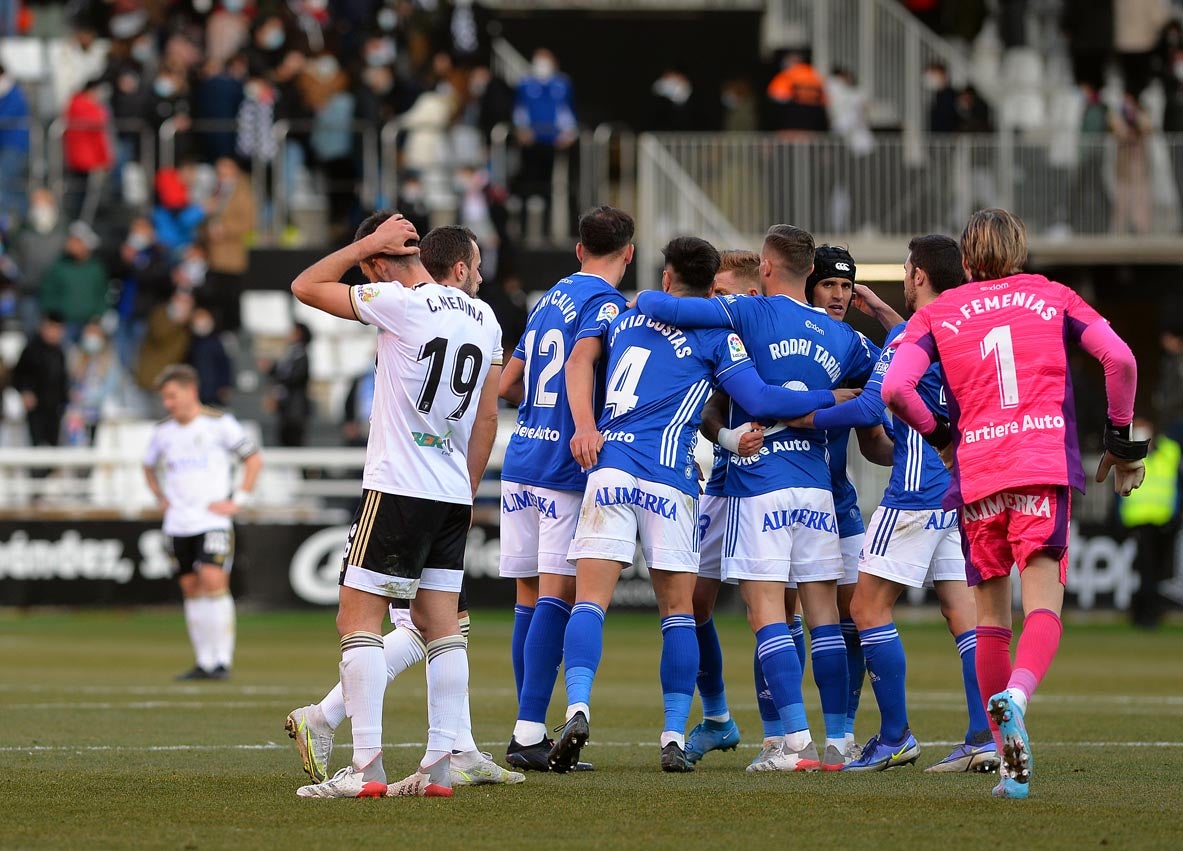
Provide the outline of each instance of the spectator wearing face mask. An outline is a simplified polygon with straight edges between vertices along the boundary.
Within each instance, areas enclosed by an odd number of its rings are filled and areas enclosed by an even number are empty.
[[[566,150],[576,141],[578,132],[574,111],[573,90],[569,78],[559,72],[558,62],[550,50],[540,47],[533,55],[530,74],[521,80],[517,88],[513,118],[516,134],[521,147],[520,194],[524,196],[538,195],[549,201],[556,150]]]
[[[193,311],[189,327],[191,333],[187,361],[197,371],[199,397],[202,404],[223,407],[229,402],[233,386],[231,360],[218,334],[214,315],[206,307],[196,307]]]
[[[116,338],[116,346],[120,362],[125,365],[131,365],[146,333],[148,318],[154,308],[167,301],[174,288],[171,276],[171,262],[168,250],[159,243],[150,219],[145,216],[132,220],[127,237],[120,247],[116,276],[120,282],[120,294],[117,306],[120,320]]]
[[[118,397],[120,386],[120,366],[115,352],[100,322],[91,320],[84,328],[77,348],[71,352],[69,369],[70,379],[70,401],[66,414],[66,431],[68,442],[74,445],[93,445],[95,432],[104,412]]]
[[[356,198],[353,124],[355,112],[355,99],[349,88],[349,76],[342,70],[336,57],[326,50],[309,61],[297,81],[304,103],[314,113],[314,123],[309,142],[316,164],[323,174],[327,183],[330,228],[334,241],[343,241],[350,230],[350,217]]]
[[[195,298],[205,299],[205,292],[199,292],[205,285],[208,272],[208,264],[204,248],[201,244],[195,243],[186,247],[182,253],[179,262],[172,268],[172,281],[176,290],[193,294]]]
[[[84,324],[93,318],[102,316],[108,310],[110,283],[108,272],[96,253],[100,243],[99,238],[90,226],[77,220],[69,227],[63,253],[46,271],[41,281],[40,298],[42,310],[62,316],[66,324],[68,339],[75,342],[78,338]]]
[[[194,307],[194,298],[188,291],[176,291],[166,303],[157,306],[149,315],[146,332],[135,365],[134,377],[138,386],[148,392],[154,391],[156,379],[166,366],[185,362],[189,349],[191,336],[189,327]]]
[[[206,301],[212,308],[220,330],[235,332],[240,328],[240,301],[243,284],[249,261],[247,242],[256,225],[255,203],[249,182],[234,159],[224,156],[216,162],[217,188],[206,205],[205,244],[209,267],[205,283]]]
[[[27,204],[25,184],[29,153],[29,106],[23,91],[12,76],[0,64],[0,210],[19,219],[24,217]]]
[[[650,114],[651,128],[655,131],[691,131],[703,129],[698,101],[694,98],[694,90],[690,79],[681,68],[669,68],[653,83],[650,93]]]
[[[13,239],[11,251],[20,273],[19,306],[23,329],[29,337],[36,332],[40,319],[41,311],[39,295],[42,278],[51,265],[62,255],[66,240],[66,227],[60,216],[56,200],[52,192],[42,187],[31,192],[28,215]]]

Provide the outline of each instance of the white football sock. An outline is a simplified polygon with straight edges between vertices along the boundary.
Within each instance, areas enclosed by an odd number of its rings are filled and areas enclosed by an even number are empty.
[[[825,742],[826,747],[832,746],[837,749],[840,753],[844,753],[846,744],[845,733],[842,739],[826,737]]]
[[[199,596],[187,599],[187,608],[191,611],[192,625],[190,633],[195,653],[197,666],[207,671],[212,670],[217,664],[214,642],[215,615],[212,597]]]
[[[398,675],[424,658],[426,654],[425,647],[417,630],[399,627],[383,637],[383,650],[386,666],[387,684],[393,681]],[[346,718],[346,710],[340,682],[338,682],[318,704],[327,723],[334,731]]]
[[[664,731],[661,735],[660,742],[662,749],[672,742],[676,743],[681,749],[685,750],[685,734],[673,731]]]
[[[800,751],[810,744],[812,740],[809,730],[797,731],[799,732],[787,733],[784,738],[783,750],[787,753]]]
[[[569,705],[566,711],[565,720],[570,721],[577,712],[582,712],[587,720],[590,722],[590,708],[588,704],[584,703],[575,703]]]
[[[519,744],[526,745],[533,745],[542,742],[546,737],[546,724],[539,722],[534,722],[522,720],[517,720],[514,727],[513,736]]]
[[[381,752],[382,712],[386,681],[382,637],[376,634],[365,632],[353,632],[341,638],[342,658],[340,665],[342,691],[347,713],[352,723],[353,751],[353,767],[360,770],[370,765]],[[371,768],[372,775],[378,773]],[[378,772],[382,768],[379,761]]]
[[[202,639],[201,626],[199,622],[200,614],[200,597],[186,597],[183,601],[183,610],[188,634],[197,664],[200,666]]]
[[[469,671],[465,640],[459,635],[451,635],[427,643],[427,659],[428,713],[429,730],[426,754],[421,766],[429,766],[442,756],[451,754],[463,722],[464,708],[467,703],[467,692]]]
[[[228,668],[232,666],[236,635],[235,604],[232,595],[228,592],[210,597],[211,641],[215,664]]]

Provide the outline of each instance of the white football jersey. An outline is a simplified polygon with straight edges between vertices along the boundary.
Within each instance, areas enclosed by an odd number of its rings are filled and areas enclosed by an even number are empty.
[[[397,281],[352,286],[351,300],[358,319],[379,328],[375,388],[363,483],[366,489],[451,503],[472,504],[467,458],[468,446],[482,388],[491,365],[502,363],[501,331],[491,307],[456,288],[426,282],[409,289]]]
[[[163,530],[169,536],[191,536],[214,530],[231,529],[231,518],[208,511],[209,504],[231,498],[233,483],[233,458],[244,459],[259,449],[246,434],[241,424],[230,414],[210,408],[203,408],[195,418],[184,425],[173,419],[162,420],[154,429],[144,461],[145,465],[152,468],[163,467],[162,488],[169,505],[164,517]]]

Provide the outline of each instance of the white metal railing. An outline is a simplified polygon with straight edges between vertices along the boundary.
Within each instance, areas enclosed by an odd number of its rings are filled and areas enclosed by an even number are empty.
[[[144,481],[142,459],[144,445],[129,442],[117,448],[0,448],[0,514],[38,512],[57,515],[88,511],[133,517],[155,510],[155,502]],[[356,448],[314,448],[290,449],[263,447],[264,464],[249,511],[262,516],[301,513],[312,517],[325,508],[326,500],[346,500],[358,497],[365,450]],[[861,511],[868,518],[880,501],[891,469],[866,462],[852,442],[848,458],[848,473],[858,492]],[[512,411],[501,411],[498,436],[484,481],[478,491],[478,500],[498,500],[500,470],[515,417]],[[1113,496],[1111,484],[1090,484],[1086,496],[1074,497],[1073,518],[1085,522],[1104,522],[1112,516]],[[700,439],[696,453],[703,470],[710,470],[710,446]],[[1092,471],[1098,458],[1085,457],[1084,468]]]
[[[658,251],[669,239],[679,235],[699,236],[725,248],[740,247],[748,242],[718,206],[720,196],[712,197],[701,181],[684,169],[654,134],[643,134],[639,139],[638,157],[637,256],[635,260],[639,289],[655,288],[659,270]]]
[[[753,246],[771,223],[788,221],[820,234],[844,236],[872,234],[906,238],[931,231],[958,233],[971,212],[985,206],[1003,206],[1023,217],[1030,235],[1053,239],[1118,234],[1167,238],[1179,232],[1179,186],[1183,184],[1183,134],[1153,136],[1134,146],[1108,138],[1025,135],[930,135],[919,142],[919,160],[912,158],[912,145],[900,134],[876,134],[873,150],[862,156],[852,154],[842,139],[828,136],[793,142],[770,134],[725,134],[656,134],[642,139],[640,179],[641,238],[659,242],[692,211],[710,210],[714,219],[695,232],[730,248],[735,234],[745,235],[740,244]]]
[[[503,37],[492,38],[491,47],[491,72],[502,79],[511,86],[516,86],[519,81],[530,74],[530,61]]]
[[[0,512],[22,512],[31,509],[54,513],[88,509],[134,516],[154,509],[156,503],[144,480],[142,463],[152,423],[136,421],[121,421],[101,425],[96,447],[0,447]],[[250,508],[254,512],[316,511],[329,499],[355,499],[360,493],[360,472],[365,462],[364,448],[284,448],[264,446],[262,450],[264,463]],[[499,498],[498,474],[514,422],[514,411],[501,411],[497,438],[489,465],[489,476],[478,491],[478,499]],[[248,433],[259,433],[257,426],[246,421]],[[111,439],[103,440],[102,429],[107,428]]]
[[[766,49],[809,45],[813,55],[813,63],[823,74],[839,67],[850,69],[875,110],[887,110],[875,116],[879,124],[897,124],[912,132],[921,132],[925,126],[926,94],[920,84],[924,67],[934,61],[944,63],[955,81],[965,82],[968,66],[965,55],[917,21],[897,0],[772,0],[768,6],[764,24],[763,42]]]

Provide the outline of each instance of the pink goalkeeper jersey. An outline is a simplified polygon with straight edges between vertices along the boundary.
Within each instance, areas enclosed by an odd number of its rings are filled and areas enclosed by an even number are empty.
[[[956,451],[952,484],[944,502],[949,506],[964,504],[998,492],[1025,485],[1058,484],[1084,489],[1066,344],[1079,341],[1086,327],[1102,317],[1069,288],[1038,275],[1021,274],[994,281],[974,282],[945,292],[910,318],[901,342],[915,343],[942,366]]]

